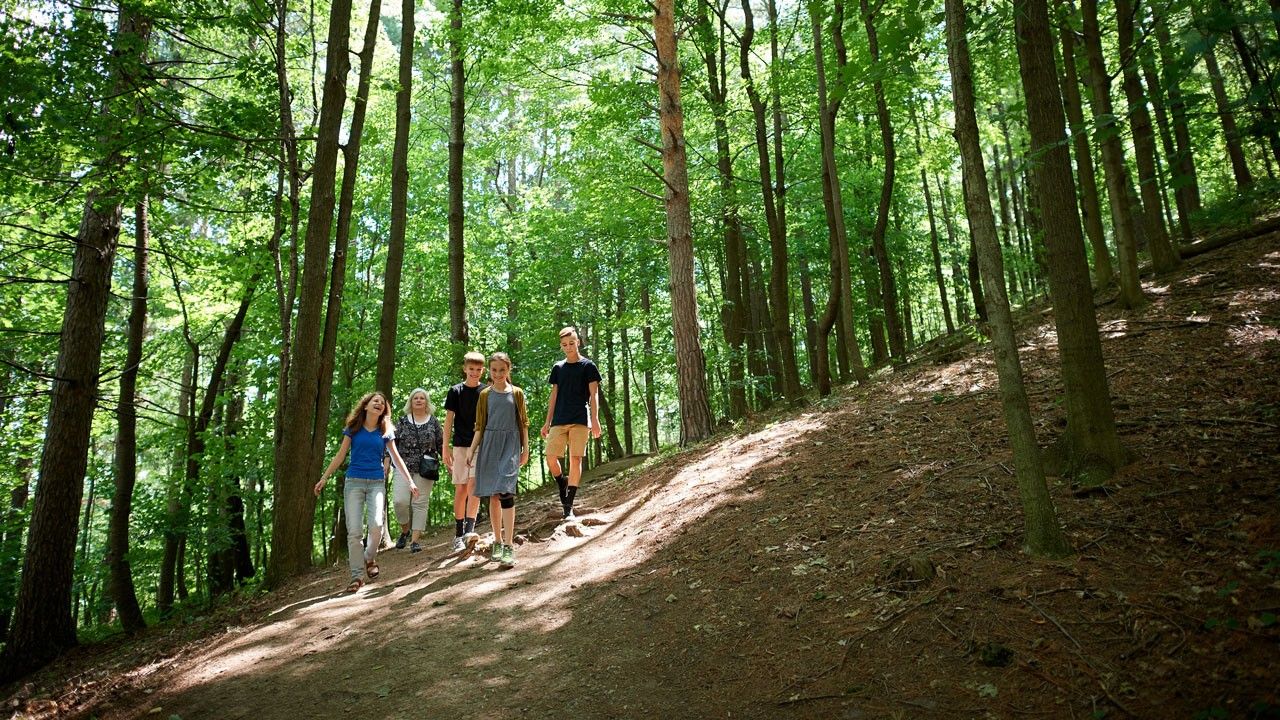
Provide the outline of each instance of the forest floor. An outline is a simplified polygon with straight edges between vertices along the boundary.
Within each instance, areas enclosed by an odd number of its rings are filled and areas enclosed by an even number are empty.
[[[1122,438],[1135,459],[1100,491],[1084,492],[1063,478],[1049,478],[1057,509],[1076,554],[1062,561],[1033,560],[1021,551],[1022,520],[989,351],[974,344],[943,360],[923,360],[798,411],[765,413],[694,448],[655,457],[605,480],[584,483],[580,525],[559,524],[554,493],[531,493],[518,504],[523,539],[515,570],[447,555],[451,529],[434,533],[425,552],[384,551],[381,577],[354,595],[343,595],[346,567],[318,570],[283,589],[132,640],[118,639],[78,649],[21,686],[7,688],[4,713],[20,717],[291,719],[303,716],[490,718],[758,717],[765,718],[997,717],[1280,717],[1280,263],[1280,234],[1273,232],[1188,260],[1180,272],[1144,284],[1152,304],[1124,314],[1102,297],[1099,309],[1109,378]],[[1042,444],[1058,436],[1064,424],[1054,333],[1046,311],[1027,313],[1020,335],[1030,398]]]

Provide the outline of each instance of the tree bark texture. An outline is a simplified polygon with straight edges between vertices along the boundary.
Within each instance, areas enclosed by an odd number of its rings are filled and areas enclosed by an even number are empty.
[[[1062,140],[1066,134],[1062,104],[1058,89],[1046,0],[1023,0],[1015,11],[1019,64],[1028,112],[1032,166],[1045,233],[1045,243],[1049,257],[1049,279],[1066,400],[1071,457],[1086,482],[1099,482],[1125,463],[1125,455],[1116,432],[1089,279],[1080,224],[1076,209],[1069,152]]]
[[[1085,124],[1075,52],[1077,42],[1073,26],[1068,22],[1063,22],[1060,31],[1063,64],[1062,95],[1071,135],[1076,163],[1079,203],[1084,229],[1093,254],[1093,285],[1098,288],[1106,287],[1112,282],[1114,274],[1101,215],[1101,207],[1091,146],[1087,128]]]
[[[1172,245],[1161,213],[1164,203],[1160,188],[1157,168],[1155,136],[1145,94],[1139,76],[1139,47],[1135,41],[1134,10],[1131,0],[1115,0],[1122,65],[1123,88],[1128,104],[1129,122],[1133,137],[1147,238],[1156,272],[1165,273],[1177,268],[1180,263],[1176,248]]]
[[[666,205],[668,249],[678,391],[681,413],[681,444],[686,445],[707,438],[712,433],[712,417],[707,395],[705,362],[700,341],[693,265],[692,228],[681,100],[680,71],[676,42],[674,0],[657,0],[654,9],[654,30],[658,67],[659,121],[662,142],[664,197]]]
[[[71,604],[77,523],[87,465],[91,426],[97,402],[106,309],[111,290],[111,272],[119,238],[124,193],[122,173],[128,160],[120,147],[126,139],[116,129],[102,143],[107,150],[92,188],[88,191],[75,244],[51,392],[49,414],[40,461],[39,482],[29,526],[27,548],[9,636],[0,657],[0,683],[16,679],[44,665],[77,642]],[[124,99],[132,96],[142,79],[139,74],[150,43],[152,21],[123,5],[108,65],[117,94],[118,107],[133,106]],[[111,114],[112,101],[104,102],[104,114]]]
[[[124,630],[131,634],[145,629],[146,624],[138,601],[129,559],[129,529],[134,491],[137,478],[137,381],[144,340],[149,289],[148,281],[149,201],[144,195],[135,207],[135,228],[134,275],[125,364],[120,376],[120,394],[117,406],[117,436],[114,457],[114,473],[115,489],[108,522],[108,545],[107,556],[109,593],[114,601]]]
[[[273,502],[272,551],[266,574],[267,586],[276,587],[285,579],[309,569],[312,557],[311,528],[314,510],[313,478],[298,471],[310,468],[318,380],[321,313],[327,282],[331,224],[334,219],[336,164],[346,91],[346,79],[349,68],[348,42],[351,0],[335,0],[331,7],[324,87],[313,170],[310,207],[305,234],[301,290],[285,406],[291,421],[284,424],[276,448]]]
[[[1204,59],[1220,123],[1223,129],[1224,140],[1237,189],[1243,192],[1253,187],[1254,180],[1243,151],[1242,141],[1230,100],[1226,92],[1224,78],[1217,60],[1214,46],[1216,42],[1210,37],[1204,55]]]
[[[1089,71],[1092,110],[1097,127],[1097,141],[1101,148],[1104,166],[1104,174],[1110,202],[1116,246],[1120,288],[1119,303],[1126,308],[1134,308],[1146,303],[1138,278],[1137,239],[1125,160],[1110,96],[1110,79],[1103,58],[1096,0],[1082,0],[1083,36]]]
[[[463,0],[451,0],[449,44],[450,60],[450,118],[448,144],[448,181],[449,282],[451,341],[454,345],[457,365],[461,365],[461,356],[466,352],[469,336],[466,313],[464,234],[463,167],[465,143],[465,85],[463,29]]]

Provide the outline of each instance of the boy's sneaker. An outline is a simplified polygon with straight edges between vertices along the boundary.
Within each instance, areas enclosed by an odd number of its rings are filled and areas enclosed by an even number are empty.
[[[516,565],[514,554],[514,547],[511,545],[504,545],[502,549],[500,564],[500,567],[505,568],[512,568]]]
[[[500,543],[495,541],[491,547],[490,559],[496,562],[501,562],[503,555],[503,545]]]
[[[452,552],[457,553],[462,552],[465,548],[465,544],[462,537],[459,536],[454,538],[452,546]]]
[[[402,532],[399,536],[396,542],[395,547],[398,549],[404,549],[410,537],[410,532]]]
[[[410,548],[411,553],[417,553],[421,551],[421,545],[417,542],[412,542]]]
[[[572,522],[578,520],[572,508],[567,508],[564,513],[563,520],[565,522]]]

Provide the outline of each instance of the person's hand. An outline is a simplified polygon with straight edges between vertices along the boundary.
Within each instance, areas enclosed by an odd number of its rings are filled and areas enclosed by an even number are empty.
[[[416,484],[411,481],[409,482],[410,488],[411,496],[415,498],[419,496],[420,492]]]
[[[550,427],[549,423],[544,423],[540,430],[540,434],[544,439],[549,435]]]
[[[526,466],[528,462],[530,457],[530,453],[528,449],[522,451],[520,458],[520,467]]]
[[[597,439],[601,438],[601,428],[599,423],[592,425],[591,432],[593,438]]]
[[[319,497],[328,479],[322,476],[318,482],[314,486],[313,491],[315,496]]]
[[[451,473],[453,471],[452,464],[453,455],[452,448],[446,448],[442,454],[442,459],[447,469],[449,469]]]
[[[468,467],[474,467],[474,452],[468,452],[467,455],[466,462]]]

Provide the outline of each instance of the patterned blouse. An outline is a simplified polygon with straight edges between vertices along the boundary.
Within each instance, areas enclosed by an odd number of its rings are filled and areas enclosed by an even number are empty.
[[[400,418],[396,425],[395,438],[397,449],[407,466],[412,470],[416,470],[418,458],[425,454],[439,458],[442,451],[443,434],[441,425],[434,415],[429,416],[427,422],[419,426],[406,414]]]

